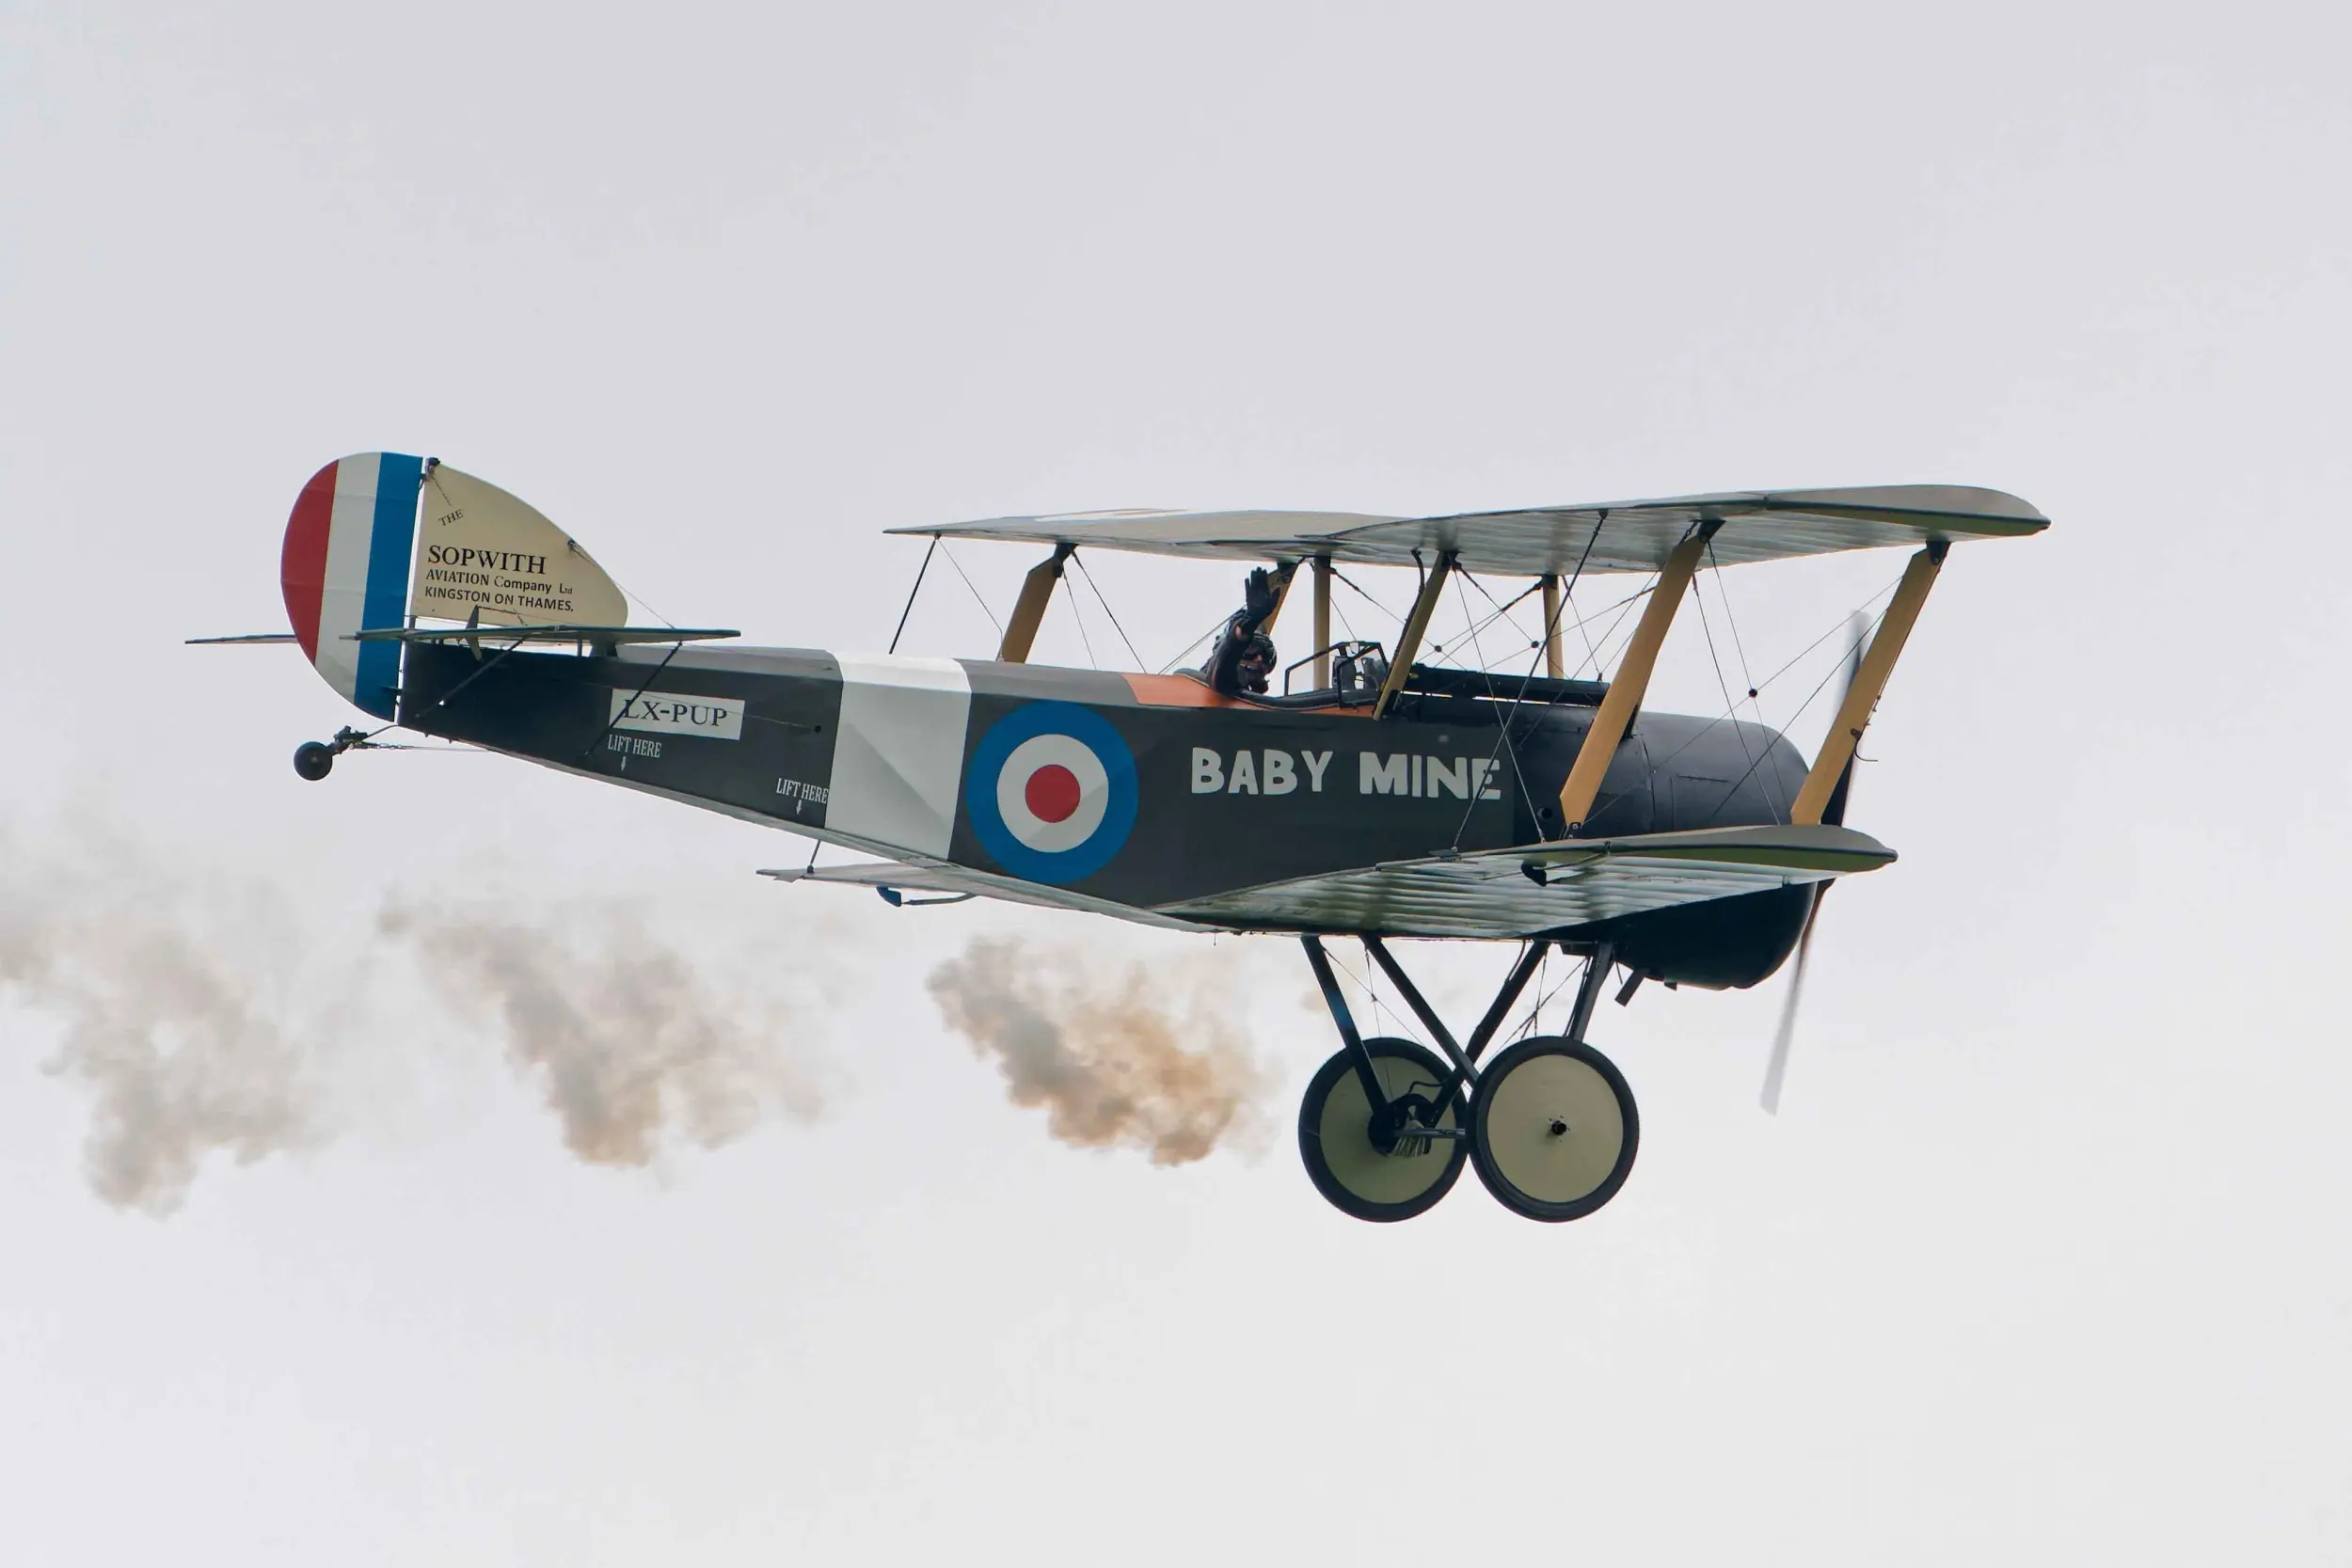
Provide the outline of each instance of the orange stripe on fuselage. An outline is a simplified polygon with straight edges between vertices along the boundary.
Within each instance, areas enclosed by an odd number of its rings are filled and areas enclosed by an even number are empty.
[[[1310,712],[1319,717],[1338,716],[1369,718],[1373,711],[1370,705],[1349,707],[1336,705],[1308,709],[1279,708],[1219,693],[1196,677],[1122,673],[1122,676],[1139,705],[1156,706],[1227,709],[1270,715]]]

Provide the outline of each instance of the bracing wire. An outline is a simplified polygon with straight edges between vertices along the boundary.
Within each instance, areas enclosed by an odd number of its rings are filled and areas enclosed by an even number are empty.
[[[1751,746],[1746,730],[1735,721],[1740,700],[1733,697],[1712,634],[1710,622],[1698,579],[1694,577],[1692,583],[1692,597],[1697,609],[1711,663],[1718,679],[1720,692],[1725,703],[1725,719],[1733,721],[1734,734],[1748,763],[1745,777],[1756,773],[1760,759]],[[1778,811],[1777,801],[1771,801],[1776,815]]]
[[[1601,651],[1610,649],[1619,628],[1630,615],[1633,606],[1653,592],[1659,579],[1654,576],[1645,587],[1610,608],[1621,608],[1618,616],[1602,635],[1598,647],[1592,650],[1591,658],[1594,679],[1603,678],[1607,663]],[[1615,657],[1621,659],[1638,626],[1627,630],[1624,643],[1614,649]],[[1581,663],[1579,669],[1580,674],[1585,666]],[[1588,636],[1588,647],[1593,646]],[[1606,610],[1597,613],[1608,613]]]
[[[1476,654],[1479,634],[1499,620],[1508,620],[1514,631],[1523,631],[1515,620],[1508,619],[1508,610],[1540,589],[1540,583],[1533,584],[1506,605],[1496,601],[1492,594],[1472,574],[1458,567],[1453,575],[1458,578],[1468,578],[1494,609],[1486,615],[1473,618],[1465,595],[1457,592],[1457,599],[1462,601],[1463,631],[1446,640],[1457,648],[1466,638],[1470,641]],[[1446,643],[1433,644],[1432,653],[1443,654]],[[1484,663],[1483,653],[1478,653],[1480,663]]]
[[[1506,620],[1514,631],[1524,635],[1524,629],[1508,611],[1542,589],[1540,581],[1534,582],[1508,602],[1498,602],[1485,584],[1470,574],[1463,573],[1493,608],[1492,611],[1477,623],[1471,629],[1472,636],[1499,619]],[[1540,647],[1540,641],[1531,641],[1531,645]]]
[[[1082,610],[1082,602],[1073,589],[1067,596],[1071,605],[1072,619],[1076,626],[1088,657],[1089,667],[1099,670],[1101,665],[1091,646],[1090,637],[1087,630]],[[1073,561],[1077,559],[1074,551],[1070,559]]]
[[[1346,959],[1326,949],[1338,972],[1353,982],[1364,997],[1372,1015],[1375,1031],[1382,1033],[1409,1033],[1400,1017],[1385,1006],[1368,970],[1360,974],[1347,963]]]
[[[1710,536],[1706,546],[1717,591],[1742,671],[1743,684],[1747,689],[1750,701],[1756,700],[1760,689],[1756,683],[1744,651],[1743,640],[1738,629],[1722,567],[1716,560]],[[1757,715],[1760,722],[1762,715],[1759,705]]]
[[[1783,677],[1843,628],[1846,622],[1841,619],[1756,686],[1758,691],[1769,690]],[[1729,710],[1714,717],[1673,752],[1652,763],[1655,768],[1663,768],[1715,727],[1734,717]],[[1888,596],[1899,581],[1899,578],[1888,580],[1880,590],[1865,598],[1851,613],[1868,611],[1870,606]],[[1785,729],[1804,715],[1827,681],[1827,676],[1779,727]],[[1878,616],[1873,616],[1871,625],[1875,626]]]
[[[1522,1037],[1538,1023],[1541,1011],[1573,980],[1581,977],[1582,970],[1571,971],[1541,994],[1521,1020],[1518,1032],[1513,1037]],[[1588,968],[1592,960],[1588,954],[1584,965]],[[1545,961],[1547,969],[1549,956],[1548,952]]]
[[[1395,621],[1401,626],[1406,617],[1397,614],[1358,584],[1334,565],[1331,569],[1332,578],[1346,586],[1387,618]]]
[[[1095,595],[1106,617],[1127,648],[1138,670],[1143,664],[1141,657],[1117,619],[1104,594],[1087,567],[1082,557],[1073,551],[1071,558]]]
[[[951,550],[943,546],[942,553],[962,580],[992,623],[996,628],[1001,639],[1004,628],[1002,624],[954,556]]]
[[[1792,715],[1789,721],[1792,723],[1809,708],[1838,673],[1838,667],[1833,666],[1824,675]],[[1718,810],[1734,796],[1750,776],[1755,773],[1761,761],[1760,756],[1751,762],[1749,769],[1734,782],[1712,810]],[[1874,636],[1877,627],[1883,618],[1883,611],[1871,621],[1868,635]]]

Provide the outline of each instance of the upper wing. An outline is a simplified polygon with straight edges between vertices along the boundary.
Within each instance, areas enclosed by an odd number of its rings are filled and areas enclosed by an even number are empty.
[[[1292,879],[1161,907],[1159,913],[1211,927],[1479,939],[1514,938],[1876,869],[1897,857],[1869,836],[1842,827],[1766,826],[1710,829],[1609,839],[1562,841],[1448,857],[1433,857]]]
[[[1166,555],[1253,561],[1327,556],[1344,563],[1411,565],[1452,551],[1464,570],[1502,575],[1653,572],[1698,520],[1723,521],[1710,545],[1716,563],[1730,564],[1881,546],[2029,534],[2048,527],[2047,519],[2025,500],[2000,491],[1963,486],[1907,485],[1863,488],[1752,492],[1421,517],[1286,511],[1195,512],[1138,511],[999,518],[952,525],[896,529],[895,533],[1056,544]]]

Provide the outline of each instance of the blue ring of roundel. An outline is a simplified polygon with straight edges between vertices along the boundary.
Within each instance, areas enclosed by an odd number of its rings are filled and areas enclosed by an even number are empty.
[[[1138,809],[1138,785],[1133,754],[1116,729],[1093,710],[1066,702],[1041,702],[1024,705],[995,722],[977,744],[967,768],[964,792],[968,818],[982,847],[1010,874],[1030,881],[1059,884],[1079,880],[1102,869],[1125,846]],[[1020,842],[1004,821],[996,802],[998,778],[1014,750],[1029,739],[1049,733],[1072,737],[1094,752],[1108,779],[1108,797],[1103,817],[1089,839],[1065,851],[1041,851]]]

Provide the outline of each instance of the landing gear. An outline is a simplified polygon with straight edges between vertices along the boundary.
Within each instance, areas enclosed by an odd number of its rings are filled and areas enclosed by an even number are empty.
[[[1359,1037],[1319,938],[1301,939],[1344,1045],[1311,1080],[1302,1103],[1298,1129],[1302,1158],[1319,1192],[1340,1211],[1365,1221],[1392,1222],[1423,1213],[1452,1189],[1467,1158],[1491,1194],[1513,1212],[1549,1223],[1581,1218],[1606,1204],[1625,1182],[1638,1148],[1639,1125],[1632,1094],[1615,1066],[1583,1040],[1594,1006],[1613,967],[1613,949],[1604,942],[1590,950],[1566,1034],[1520,1039],[1481,1069],[1477,1061],[1534,974],[1549,943],[1533,942],[1466,1044],[1459,1046],[1377,937],[1363,938],[1366,948],[1444,1053],[1443,1058],[1412,1040]]]
[[[1481,1076],[1471,1117],[1471,1155],[1484,1184],[1498,1201],[1524,1217],[1551,1223],[1578,1219],[1598,1209],[1615,1195],[1629,1173],[1638,1146],[1639,1122],[1631,1092],[1615,1066],[1586,1043],[1559,1037],[1536,1037],[1518,1041],[1499,1054]]]
[[[1327,1200],[1353,1218],[1391,1223],[1418,1215],[1442,1198],[1459,1177],[1469,1151],[1457,1104],[1437,1105],[1452,1077],[1451,1069],[1426,1048],[1402,1038],[1377,1037],[1360,1042],[1385,1103],[1376,1109],[1359,1073],[1358,1049],[1343,1049],[1326,1062],[1310,1084],[1302,1102],[1298,1129],[1300,1149],[1311,1179]]]
[[[331,771],[335,757],[347,750],[359,749],[376,749],[379,744],[369,739],[367,734],[350,726],[344,726],[338,731],[331,742],[306,742],[297,747],[294,754],[294,767],[299,777],[310,782],[324,781]]]

